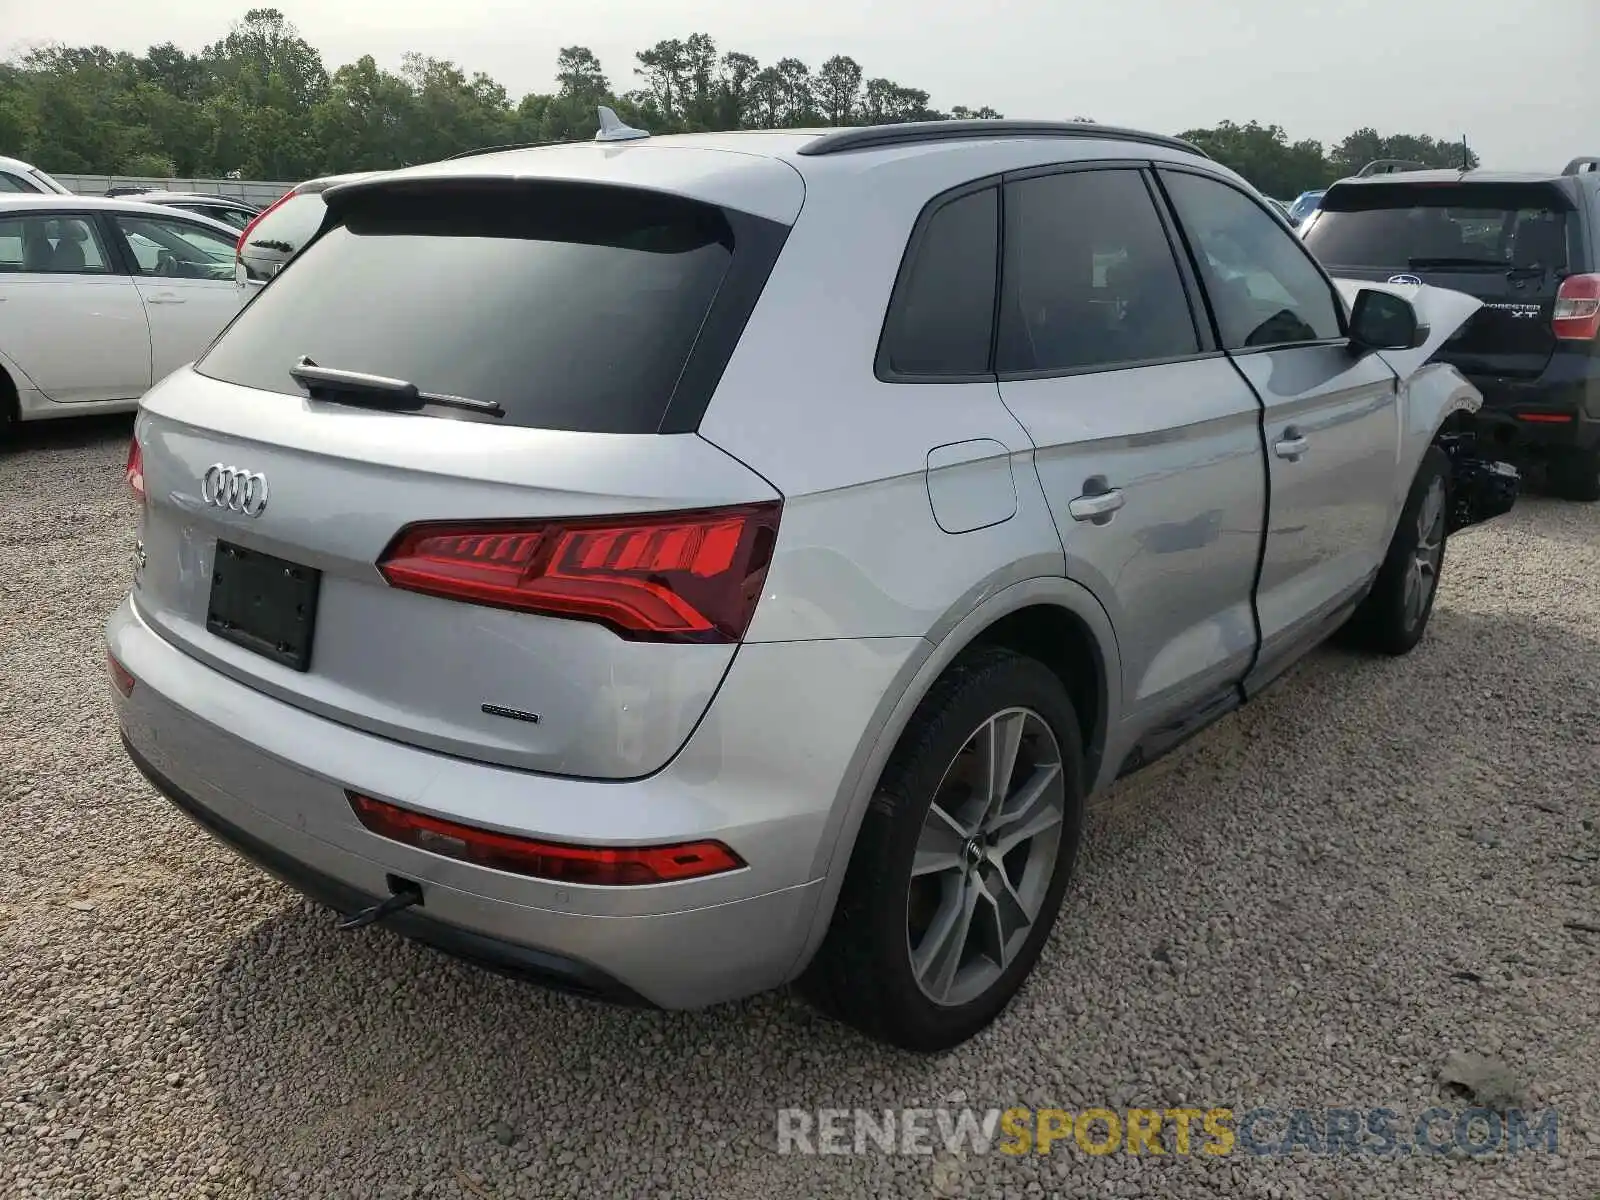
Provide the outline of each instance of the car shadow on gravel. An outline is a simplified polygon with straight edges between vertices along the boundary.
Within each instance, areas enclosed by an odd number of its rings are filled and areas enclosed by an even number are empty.
[[[22,454],[42,450],[62,451],[87,448],[111,441],[125,441],[131,437],[135,413],[122,413],[26,422],[18,425],[0,440],[0,454]]]
[[[1324,649],[1271,691],[1150,771],[1118,786],[1093,810],[1087,854],[1038,973],[998,1024],[951,1055],[924,1059],[879,1047],[819,1017],[785,992],[691,1014],[635,1011],[564,997],[488,974],[381,930],[338,934],[331,914],[281,892],[283,907],[234,944],[201,1008],[183,1019],[201,1050],[216,1124],[206,1131],[270,1195],[555,1195],[590,1180],[586,1194],[813,1195],[812,1184],[866,1170],[861,1160],[775,1155],[777,1108],[975,1105],[1231,1102],[1288,1074],[1322,1027],[1299,1028],[1301,1010],[1318,996],[1322,976],[1293,977],[1301,996],[1284,1000],[1275,941],[1298,920],[1317,930],[1330,1006],[1352,992],[1428,997],[1448,970],[1449,937],[1492,868],[1513,893],[1535,882],[1543,843],[1571,838],[1590,772],[1600,633],[1440,607],[1426,642],[1407,660],[1375,660]],[[1325,923],[1323,889],[1343,887],[1359,913],[1364,870],[1383,892],[1407,862],[1432,863],[1429,874],[1401,871],[1433,936],[1397,948],[1382,920]],[[1373,1036],[1328,1052],[1380,1090],[1413,1051]],[[1505,813],[1504,853],[1488,854],[1460,826]],[[1175,1006],[1217,996],[1202,1028],[1173,1018]],[[875,1170],[926,1172],[928,1162],[895,1158]],[[1538,922],[1549,914],[1532,905],[1496,919]],[[1571,726],[1553,719],[1574,703]],[[899,1182],[926,1191],[923,1174]]]

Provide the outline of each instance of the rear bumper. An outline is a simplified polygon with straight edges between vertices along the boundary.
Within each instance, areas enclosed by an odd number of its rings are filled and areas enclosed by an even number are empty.
[[[1600,447],[1600,360],[1585,360],[1585,364],[1594,361],[1598,365],[1594,376],[1559,380],[1543,379],[1521,381],[1471,375],[1466,377],[1484,396],[1483,406],[1470,422],[1485,444],[1508,454],[1539,454],[1565,450],[1594,450]]]
[[[384,924],[394,931],[492,971],[559,990],[631,1005],[646,1006],[650,1003],[618,981],[586,963],[524,947],[433,919],[424,912],[405,910],[385,918]],[[157,790],[208,833],[271,875],[320,904],[342,914],[355,914],[382,899],[306,864],[219,816],[162,774],[124,735],[121,742],[133,763]]]
[[[623,783],[539,776],[424,751],[328,721],[238,684],[160,639],[126,600],[106,625],[109,649],[137,681],[129,697],[112,692],[122,733],[135,764],[184,812],[227,844],[312,898],[339,911],[354,912],[389,896],[391,875],[421,886],[423,904],[384,919],[394,930],[494,969],[570,991],[669,1008],[693,1008],[779,986],[803,967],[834,835],[837,798],[853,790],[852,766],[882,698],[917,652],[921,638],[754,645],[743,648],[716,702],[678,758],[655,776]],[[713,837],[730,844],[749,866],[705,879],[640,887],[599,887],[550,882],[484,868],[381,838],[359,824],[345,796],[346,788],[442,817],[506,832],[586,844],[647,844]]]

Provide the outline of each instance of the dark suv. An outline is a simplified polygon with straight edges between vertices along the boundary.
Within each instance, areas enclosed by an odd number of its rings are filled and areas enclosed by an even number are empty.
[[[1468,293],[1485,305],[1436,355],[1459,368],[1484,394],[1484,406],[1473,420],[1479,434],[1511,458],[1545,463],[1551,490],[1572,500],[1600,500],[1600,172],[1600,158],[1577,158],[1559,173],[1421,170],[1342,180],[1331,186],[1301,232],[1306,244],[1334,274],[1355,278],[1432,284]]]

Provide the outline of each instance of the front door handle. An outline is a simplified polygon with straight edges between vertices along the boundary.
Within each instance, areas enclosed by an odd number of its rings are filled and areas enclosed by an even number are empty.
[[[153,304],[176,304],[184,302],[184,298],[175,293],[159,293],[146,296],[146,302]]]
[[[1296,428],[1292,426],[1285,430],[1283,438],[1274,444],[1274,451],[1277,456],[1291,462],[1298,461],[1308,450],[1308,441]]]
[[[1109,489],[1095,493],[1081,495],[1069,501],[1068,512],[1073,519],[1080,522],[1087,521],[1102,525],[1125,504],[1125,498],[1121,489]]]

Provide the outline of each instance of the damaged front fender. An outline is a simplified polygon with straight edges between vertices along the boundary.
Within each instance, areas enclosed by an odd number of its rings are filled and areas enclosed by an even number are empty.
[[[1402,503],[1429,445],[1438,444],[1452,462],[1451,509],[1448,520],[1451,533],[1510,512],[1520,491],[1520,474],[1513,465],[1500,460],[1461,425],[1460,415],[1476,413],[1483,403],[1480,392],[1450,364],[1433,360],[1433,356],[1482,306],[1480,301],[1463,293],[1433,286],[1335,279],[1335,283],[1347,306],[1353,305],[1356,295],[1363,289],[1386,291],[1410,302],[1425,333],[1420,345],[1409,350],[1383,351],[1380,355],[1397,376],[1400,431],[1396,505]]]

